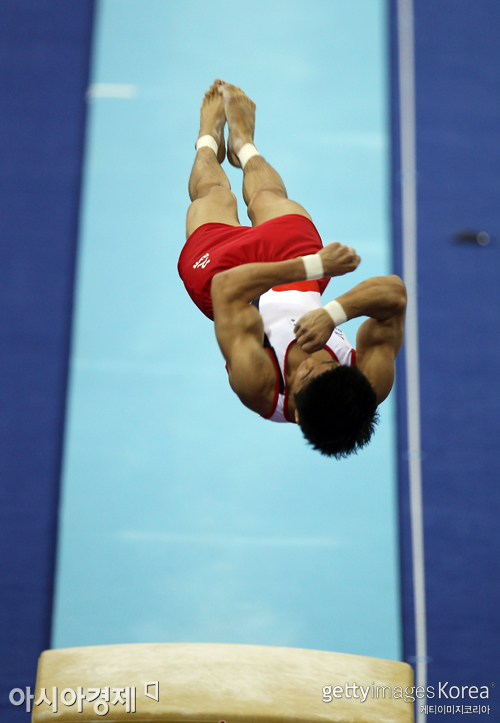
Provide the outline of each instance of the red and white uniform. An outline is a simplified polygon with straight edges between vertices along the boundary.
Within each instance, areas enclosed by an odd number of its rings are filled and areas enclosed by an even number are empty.
[[[280,261],[318,252],[322,247],[322,242],[318,232],[313,223],[306,217],[294,214],[288,214],[268,221],[255,227],[235,226],[219,223],[207,223],[197,228],[188,239],[181,253],[178,264],[179,274],[191,298],[204,314],[213,320],[213,310],[210,290],[213,276],[217,273],[247,263]],[[330,279],[326,278],[313,283],[323,293]],[[312,282],[301,282],[310,286]]]
[[[179,274],[192,300],[207,317],[213,320],[213,310],[211,296],[211,282],[215,273],[247,263],[280,261],[305,255],[317,253],[323,246],[320,236],[312,221],[302,215],[288,214],[268,221],[255,227],[236,226],[220,223],[207,223],[197,228],[188,239],[181,253],[178,264]],[[288,391],[286,387],[286,356],[291,345],[295,342],[294,325],[303,314],[321,306],[321,295],[331,279],[325,278],[320,280],[297,282],[276,287],[261,296],[258,302],[253,302],[258,307],[263,319],[266,338],[266,347],[276,368],[276,388],[272,412],[267,418],[277,422],[295,422],[287,416]],[[335,329],[325,348],[341,365],[355,365],[355,352],[340,329]]]
[[[264,323],[265,339],[265,347],[270,355],[276,370],[276,386],[272,412],[267,418],[275,422],[295,422],[288,415],[288,390],[286,384],[286,362],[289,349],[296,341],[294,327],[299,318],[307,312],[322,307],[320,291],[301,291],[297,290],[277,291],[271,289],[259,298],[258,307]],[[355,365],[355,351],[340,328],[335,328],[325,347],[335,361],[347,366]]]

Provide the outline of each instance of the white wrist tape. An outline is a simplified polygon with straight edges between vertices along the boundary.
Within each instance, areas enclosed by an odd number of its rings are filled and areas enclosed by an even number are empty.
[[[218,150],[218,144],[212,136],[207,134],[200,137],[197,141],[195,145],[196,152],[203,147],[208,147],[212,149],[217,156]]]
[[[253,143],[245,143],[242,147],[238,153],[236,154],[240,162],[240,163],[243,170],[249,159],[257,155],[261,155],[255,147]]]
[[[347,321],[347,316],[341,304],[338,301],[334,300],[325,305],[323,308],[330,316],[335,326],[336,327],[343,323]]]
[[[304,264],[306,275],[307,280],[314,280],[324,278],[324,270],[322,260],[319,254],[310,254],[312,255],[303,256],[301,257]]]

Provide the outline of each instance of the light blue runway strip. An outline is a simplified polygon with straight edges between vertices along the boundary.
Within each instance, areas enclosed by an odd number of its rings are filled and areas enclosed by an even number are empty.
[[[354,246],[364,260],[355,274],[331,282],[325,302],[368,276],[390,273],[386,27],[386,7],[382,0],[255,2],[221,2],[215,11],[209,3],[153,0],[101,0],[98,14],[87,152],[61,514],[56,604],[53,643],[54,647],[127,642],[200,641],[266,644],[316,648],[399,659],[400,641],[396,497],[394,399],[384,402],[377,438],[360,456],[336,463],[308,449],[297,427],[267,423],[243,407],[230,389],[211,323],[194,307],[176,273],[177,258],[183,243],[188,182],[203,93],[217,76],[241,86],[257,104],[256,146],[283,177],[290,197],[307,207],[325,243],[337,239]],[[240,222],[247,222],[240,191],[242,173],[224,164],[240,202]],[[344,327],[354,343],[357,323]]]

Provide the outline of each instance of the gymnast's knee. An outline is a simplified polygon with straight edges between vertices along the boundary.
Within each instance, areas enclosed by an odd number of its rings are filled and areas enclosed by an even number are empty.
[[[212,185],[206,191],[203,196],[198,200],[203,200],[205,204],[215,208],[223,208],[228,209],[237,206],[237,200],[235,194],[228,187],[221,185]]]
[[[235,195],[226,187],[219,185],[213,185],[202,197],[193,201],[189,207],[187,215],[186,226],[186,236],[188,237],[200,226],[208,222],[213,222],[228,223],[232,225],[239,225],[237,210],[237,200]]]
[[[268,210],[277,204],[281,204],[287,198],[286,191],[280,186],[273,186],[260,189],[254,193],[248,204],[248,214],[251,219],[257,215],[262,211]]]

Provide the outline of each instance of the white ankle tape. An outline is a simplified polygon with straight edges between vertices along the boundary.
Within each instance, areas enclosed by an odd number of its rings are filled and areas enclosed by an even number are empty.
[[[325,305],[323,308],[330,316],[335,326],[336,327],[343,323],[347,321],[347,316],[344,309],[338,301],[334,300]]]
[[[324,277],[324,270],[322,260],[319,254],[312,254],[305,256],[301,257],[305,267],[306,275],[307,280],[313,280],[320,279]]]
[[[212,136],[207,134],[200,137],[197,141],[195,145],[196,152],[203,147],[208,147],[212,149],[217,156],[218,150],[218,146],[216,140]]]
[[[261,155],[255,147],[253,143],[245,143],[242,147],[238,153],[236,154],[241,164],[242,169],[244,169],[247,162],[253,157],[257,155]]]

